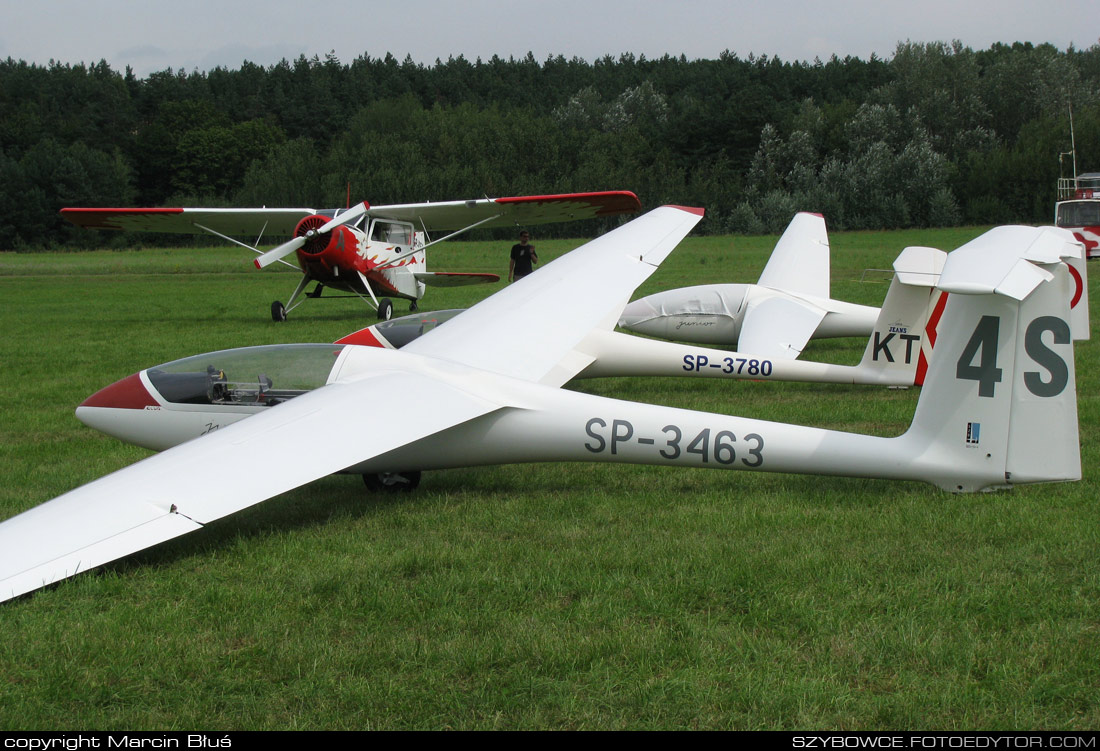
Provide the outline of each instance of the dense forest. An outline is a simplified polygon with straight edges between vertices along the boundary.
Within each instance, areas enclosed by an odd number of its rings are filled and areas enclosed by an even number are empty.
[[[1079,170],[1100,170],[1100,46],[1062,51],[1048,45],[998,44],[984,51],[940,42],[900,44],[890,60],[848,58],[808,63],[726,53],[712,60],[624,55],[589,62],[576,58],[467,60],[460,56],[428,65],[364,55],[348,64],[332,56],[208,71],[165,70],[141,79],[106,64],[37,66],[8,58],[0,69],[0,248],[28,249],[129,243],[141,240],[77,230],[58,219],[63,206],[344,206],[347,195],[376,204],[624,188],[636,192],[646,208],[667,203],[705,206],[709,214],[699,230],[712,233],[777,231],[799,210],[821,211],[834,229],[890,228],[1051,221],[1056,177],[1071,174],[1069,116],[1072,106]]]

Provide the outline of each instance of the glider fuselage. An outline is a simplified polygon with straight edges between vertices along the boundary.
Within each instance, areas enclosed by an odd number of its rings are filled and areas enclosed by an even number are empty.
[[[753,284],[738,283],[701,285],[658,292],[630,303],[621,316],[620,325],[634,332],[666,339],[704,344],[734,345],[738,342],[749,303],[759,304],[771,299],[789,298],[825,310],[824,316],[814,332],[814,338],[866,336],[871,332],[878,314],[878,308],[806,295],[798,295]]]

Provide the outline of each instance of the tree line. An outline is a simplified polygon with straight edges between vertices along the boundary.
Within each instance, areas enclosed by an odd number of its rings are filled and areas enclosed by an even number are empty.
[[[365,54],[346,64],[333,55],[207,71],[166,70],[141,78],[106,63],[34,65],[8,58],[0,66],[0,247],[26,249],[135,243],[142,240],[69,228],[57,215],[63,206],[344,206],[350,185],[351,200],[377,204],[613,189],[634,190],[647,208],[665,203],[704,205],[709,213],[699,230],[711,233],[779,231],[796,211],[821,211],[836,230],[1052,221],[1055,179],[1071,170],[1058,156],[1070,148],[1069,112],[1072,106],[1079,168],[1100,171],[1100,43],[1085,50],[1015,42],[975,51],[960,43],[903,43],[889,60],[848,58],[800,62],[725,53],[714,59],[621,55],[588,62],[577,58],[467,60],[460,56],[428,65]],[[550,230],[576,235],[577,227]]]

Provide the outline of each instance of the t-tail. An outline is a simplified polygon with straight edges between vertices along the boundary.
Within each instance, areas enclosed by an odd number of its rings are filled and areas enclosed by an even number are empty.
[[[939,326],[935,350],[910,430],[899,439],[912,452],[913,465],[928,481],[951,491],[969,491],[1028,483],[1079,480],[1081,472],[1073,351],[1069,305],[1075,281],[1064,259],[1080,258],[1083,250],[1070,233],[1058,228],[1011,227],[996,228],[949,254],[938,288],[950,294]]]
[[[912,246],[904,249],[893,264],[895,272],[858,369],[860,376],[854,383],[881,383],[901,385],[922,385],[929,357],[934,344],[938,319],[937,306],[946,294],[936,288],[947,257],[946,252],[930,247]]]

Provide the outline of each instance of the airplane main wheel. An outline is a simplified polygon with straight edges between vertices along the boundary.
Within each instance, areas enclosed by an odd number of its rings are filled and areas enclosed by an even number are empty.
[[[389,299],[385,298],[379,301],[378,312],[378,319],[383,321],[390,320],[393,315],[393,304]]]
[[[274,301],[271,305],[271,312],[272,320],[276,322],[284,322],[287,318],[287,314],[284,305],[279,301]]]
[[[410,312],[414,312],[418,311],[419,307],[418,308],[418,303],[416,300],[412,300],[409,308]]]
[[[418,487],[421,477],[421,471],[412,471],[410,472],[362,474],[362,479],[368,490],[372,492],[410,492]]]

